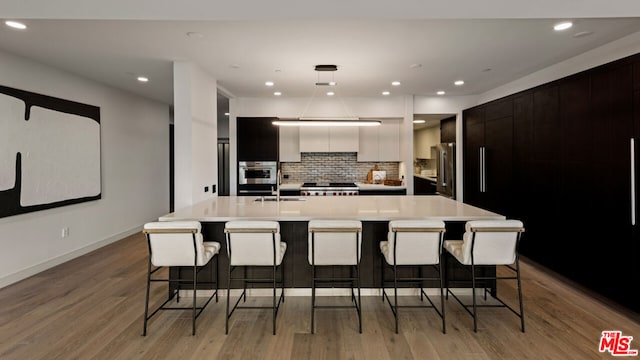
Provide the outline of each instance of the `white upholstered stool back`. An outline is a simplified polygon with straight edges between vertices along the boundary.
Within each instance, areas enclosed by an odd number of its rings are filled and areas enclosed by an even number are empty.
[[[194,258],[197,266],[203,266],[219,251],[219,243],[210,243],[211,246],[204,247],[201,231],[201,224],[197,221],[169,221],[167,222],[153,222],[145,224],[143,232],[148,233],[151,256],[151,261],[154,266],[194,266]]]
[[[470,265],[472,262],[472,253],[473,255],[473,263],[477,265],[506,265],[513,264],[516,259],[516,249],[519,233],[524,231],[523,224],[520,220],[485,220],[481,221],[470,221],[466,223],[462,242],[454,240],[445,242],[445,247],[461,264]]]
[[[230,221],[225,224],[225,229],[227,245],[227,250],[231,266],[243,266],[247,265],[258,266],[265,266],[280,265],[282,261],[287,247],[286,243],[281,242],[279,223],[275,221],[249,221],[241,220],[239,221]]]
[[[310,220],[308,226],[309,230],[308,245],[308,258],[309,264],[321,265],[358,265],[361,256],[362,228],[362,222],[355,220]],[[315,246],[312,246],[312,237],[313,241]]]
[[[397,265],[424,265],[439,264],[442,246],[442,235],[445,230],[445,225],[443,221],[437,220],[395,220],[389,222],[389,229],[387,240],[380,243],[380,247],[383,255],[388,264],[393,265],[397,260]],[[395,258],[394,255],[394,245],[395,247]]]

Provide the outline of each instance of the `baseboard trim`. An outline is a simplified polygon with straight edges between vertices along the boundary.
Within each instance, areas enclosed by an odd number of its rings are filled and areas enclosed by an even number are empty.
[[[111,236],[70,252],[45,261],[40,263],[20,270],[0,278],[0,289],[30,277],[58,265],[81,256],[129,236],[141,231],[143,226],[138,226],[133,228]]]

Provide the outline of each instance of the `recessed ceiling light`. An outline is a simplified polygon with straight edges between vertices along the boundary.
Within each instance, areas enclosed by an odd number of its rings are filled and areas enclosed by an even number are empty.
[[[23,30],[27,28],[28,27],[24,24],[20,22],[14,21],[5,21],[5,24],[10,27],[17,29]]]
[[[454,82],[454,85],[459,86],[464,85],[465,82],[462,80],[458,80]]]
[[[150,81],[148,80],[150,79],[144,76],[138,76],[137,79],[137,81],[146,83],[146,82]]]
[[[416,124],[421,124],[426,123],[426,120],[418,119],[417,120],[413,120],[413,123]]]
[[[401,82],[399,81],[395,81],[391,82],[392,87],[393,86],[397,86],[401,85]]]
[[[326,93],[327,96],[331,96],[335,95],[335,93],[331,91],[330,91]]]
[[[225,116],[229,116],[231,114],[229,112],[225,112],[224,114]]]
[[[570,28],[573,26],[572,22],[564,22],[554,25],[554,30],[559,31],[565,30]]]
[[[445,95],[445,91],[439,90],[441,91],[437,91],[437,95]]]
[[[382,94],[383,95],[385,96],[390,95],[390,92],[388,91],[383,91]]]
[[[280,96],[283,94],[281,92],[277,91],[273,93],[275,96]]]
[[[274,82],[270,81],[266,81],[265,84],[265,86],[271,87],[274,86]]]

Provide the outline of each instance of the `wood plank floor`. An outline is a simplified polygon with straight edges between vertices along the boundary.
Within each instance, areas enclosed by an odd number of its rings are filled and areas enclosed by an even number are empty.
[[[224,296],[219,303],[212,302],[198,319],[196,336],[191,336],[190,312],[162,312],[150,321],[148,336],[142,336],[147,245],[142,235],[134,235],[0,290],[0,359],[395,359],[610,359],[611,354],[597,352],[602,330],[620,330],[625,335],[633,336],[632,348],[640,349],[640,324],[636,313],[628,313],[599,301],[592,296],[559,280],[552,274],[525,262],[522,266],[527,333],[520,333],[518,318],[505,309],[482,309],[477,333],[472,332],[472,318],[451,298],[447,301],[447,334],[441,334],[440,319],[432,309],[403,309],[400,314],[400,334],[394,334],[392,313],[379,297],[363,297],[363,334],[357,333],[357,319],[354,310],[317,310],[316,335],[309,333],[310,297],[288,297],[281,308],[277,323],[278,335],[271,335],[271,310],[241,310],[233,315],[229,336],[224,335]],[[514,287],[506,284],[500,288],[501,295],[512,304],[516,300]],[[157,285],[151,296],[157,304],[167,292]],[[270,298],[253,297],[248,302],[269,304]],[[343,301],[336,298],[321,298],[325,303]]]

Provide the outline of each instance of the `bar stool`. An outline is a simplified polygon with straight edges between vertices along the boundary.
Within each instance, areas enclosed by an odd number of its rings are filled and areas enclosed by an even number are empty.
[[[280,304],[284,299],[284,272],[282,262],[288,245],[281,241],[278,221],[242,221],[230,221],[225,224],[226,243],[229,260],[228,282],[226,312],[225,334],[229,333],[229,320],[235,309],[258,309],[271,308],[273,313],[273,335],[276,335],[276,319]],[[238,306],[241,300],[246,301],[246,283],[273,283],[273,306]],[[272,278],[248,278],[246,270],[248,266],[257,267],[272,267]],[[230,301],[230,290],[232,281],[243,281],[243,291],[231,311],[229,311]],[[238,278],[232,278],[232,272],[240,266],[244,271],[243,276]],[[280,298],[275,295],[278,282],[281,286]],[[276,277],[276,270],[280,266],[280,281]]]
[[[196,319],[210,302],[214,295],[218,302],[218,261],[215,261],[215,292],[209,297],[204,305],[200,307],[196,307],[196,289],[198,284],[212,284],[212,282],[202,282],[197,280],[197,274],[218,254],[220,247],[219,242],[203,242],[203,237],[201,233],[201,224],[197,221],[175,221],[171,222],[152,222],[144,225],[143,232],[146,236],[149,252],[148,268],[143,336],[146,336],[148,320],[160,310],[192,310],[192,336],[196,331]],[[164,306],[177,295],[177,303],[180,299],[179,287],[170,293],[166,301],[149,315],[149,302],[151,282],[183,283],[192,282],[193,298],[192,308],[178,307],[170,307]],[[153,278],[150,276],[163,267],[193,267],[192,279]],[[153,265],[155,269],[151,270]]]
[[[524,231],[523,222],[516,220],[484,221],[470,221],[465,224],[465,232],[462,240],[447,240],[444,244],[445,249],[459,262],[470,269],[472,278],[472,305],[464,304],[447,286],[447,297],[450,293],[465,309],[474,319],[474,332],[477,332],[477,307],[506,307],[521,319],[521,331],[525,333],[524,311],[523,307],[519,260],[519,246],[521,235]],[[476,298],[476,290],[477,280],[516,280],[519,304],[519,313],[496,296],[491,296],[501,304],[492,305],[488,304],[478,305]],[[502,265],[511,270],[515,276],[476,276],[476,268],[482,266],[497,266]],[[484,289],[484,299],[487,299],[487,288],[485,284]],[[468,310],[471,306],[472,311]],[[515,268],[511,265],[515,264]]]
[[[442,331],[446,334],[444,295],[443,291],[444,285],[444,272],[442,268],[442,253],[443,235],[445,231],[445,225],[443,221],[435,220],[395,220],[389,222],[388,240],[380,242],[380,247],[382,254],[381,262],[382,302],[386,299],[394,316],[395,322],[395,332],[398,333],[398,316],[399,308],[433,308],[442,319]],[[425,297],[431,305],[398,305],[398,286],[401,282],[419,284],[421,302]],[[439,310],[423,289],[425,280],[439,280],[441,301]],[[407,267],[418,267],[419,277],[398,277],[398,266]],[[421,272],[426,264],[431,266],[438,272],[438,277],[424,277]],[[393,305],[385,289],[385,283],[393,282],[394,294]],[[385,262],[392,267],[393,275],[393,280],[385,280]]]
[[[346,220],[311,220],[308,225],[309,232],[308,243],[308,260],[312,268],[312,298],[311,321],[311,333],[314,333],[315,308],[355,308],[357,312],[359,333],[362,333],[361,304],[361,297],[359,280],[360,276],[361,241],[362,223],[358,221]],[[352,305],[348,306],[322,306],[316,305],[316,288],[318,283],[345,283],[350,284]],[[349,266],[350,276],[346,277],[317,277],[317,266]],[[357,301],[353,288],[357,286]],[[352,276],[354,268],[357,276]]]

